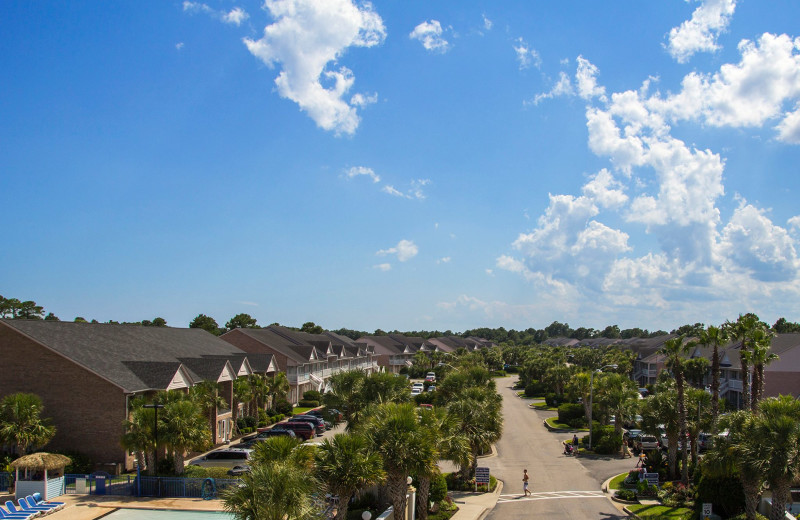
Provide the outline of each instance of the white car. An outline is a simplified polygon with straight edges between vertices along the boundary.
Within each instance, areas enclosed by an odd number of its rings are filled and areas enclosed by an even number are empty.
[[[418,395],[422,393],[422,388],[420,387],[413,387],[411,391],[411,395],[414,396]]]

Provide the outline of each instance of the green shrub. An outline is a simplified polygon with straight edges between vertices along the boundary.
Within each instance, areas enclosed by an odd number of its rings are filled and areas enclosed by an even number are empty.
[[[438,473],[431,478],[429,494],[429,501],[437,503],[443,500],[447,495],[448,488],[445,476],[440,473]]]
[[[308,390],[310,391],[305,391],[303,394],[303,400],[312,401],[318,401],[318,402],[322,400],[322,396],[321,392],[314,390]]]
[[[259,410],[258,415],[258,421],[259,423],[267,421],[269,416],[273,415],[267,411],[263,410]]]
[[[622,436],[616,434],[614,426],[602,426],[595,422],[592,432],[592,441],[594,451],[599,454],[612,454],[620,449],[622,442]]]
[[[320,406],[320,401],[318,400],[308,400],[304,398],[304,399],[300,400],[298,404],[299,407],[310,408],[316,408]]]
[[[52,453],[57,453],[67,456],[71,459],[71,463],[65,467],[64,473],[75,474],[85,474],[92,473],[95,468],[95,463],[93,459],[87,455],[75,450],[60,450],[58,451],[52,451]]]
[[[277,413],[291,416],[293,408],[292,404],[285,399],[278,399],[275,404],[274,408]]]
[[[182,476],[186,478],[205,478],[226,479],[233,478],[228,473],[228,468],[191,466],[191,465],[185,468]]]
[[[531,397],[543,395],[547,389],[546,385],[542,384],[537,380],[532,380],[525,388],[525,394],[527,397]]]
[[[571,424],[573,420],[578,419],[582,421],[585,414],[583,406],[582,404],[565,403],[558,406],[558,421],[564,423]]]
[[[558,407],[562,403],[563,403],[568,399],[563,395],[552,393],[547,393],[545,396],[545,400],[546,404],[550,407]]]
[[[627,489],[620,489],[615,492],[615,497],[622,500],[629,501],[636,501],[636,491]]]
[[[493,377],[504,377],[506,376],[506,372],[502,370],[494,370],[490,372],[490,376]]]
[[[724,514],[723,516],[731,517],[744,510],[745,504],[745,499],[743,490],[740,482],[737,476],[733,475],[722,477],[713,478],[704,474],[700,476],[696,489],[696,502],[701,503],[713,503],[713,510]]]

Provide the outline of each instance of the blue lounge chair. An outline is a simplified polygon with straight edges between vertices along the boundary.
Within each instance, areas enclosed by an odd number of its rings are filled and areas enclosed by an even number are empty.
[[[35,511],[37,512],[29,511],[25,511],[17,508],[11,500],[7,500],[5,504],[7,509],[10,514],[15,515],[20,515],[25,514],[35,516],[37,516],[44,513],[41,511]]]
[[[28,505],[24,498],[20,498],[17,502],[19,508],[17,512],[20,510],[27,513],[32,513],[47,514],[52,510],[50,508],[42,507],[32,507]],[[8,505],[10,501],[6,503],[8,508],[12,507]]]
[[[67,503],[56,501],[46,501],[42,500],[41,494],[37,492],[29,496],[33,498],[34,504],[31,505],[53,505],[58,506],[58,509],[65,507]]]
[[[0,506],[0,519],[21,520],[27,520],[32,519],[35,515],[27,513],[21,512],[17,513],[13,513],[5,512],[7,511]]]
[[[44,502],[43,501],[39,502],[31,495],[25,497],[26,504],[33,508],[40,507],[47,507],[52,511],[56,511],[61,509],[64,505],[63,503],[59,504]]]

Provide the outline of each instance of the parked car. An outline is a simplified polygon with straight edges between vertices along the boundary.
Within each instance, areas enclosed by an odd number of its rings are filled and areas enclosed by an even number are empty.
[[[338,422],[343,420],[343,416],[341,412],[334,408],[318,408],[306,412],[306,415],[311,415],[322,418],[324,420],[332,422]]]
[[[247,466],[251,456],[252,450],[239,448],[228,448],[210,452],[205,455],[192,460],[189,464],[194,466],[205,467],[220,467],[232,469],[239,467]]]
[[[630,448],[634,447],[635,440],[642,434],[642,431],[638,429],[630,429],[623,432],[623,440],[627,443]]]
[[[298,415],[290,418],[288,422],[306,422],[311,424],[315,427],[317,435],[321,435],[326,431],[326,427],[323,420],[318,417],[310,415]]]
[[[428,392],[434,392],[436,390],[436,386],[434,385],[430,385],[427,389]]]
[[[298,421],[296,422],[284,422],[276,424],[273,428],[273,430],[278,430],[283,429],[288,430],[292,430],[298,438],[302,438],[304,440],[312,439],[316,433],[316,429],[314,425],[308,422]]]
[[[713,435],[708,433],[699,433],[697,441],[698,451],[705,451],[713,446]]]
[[[425,381],[431,383],[435,383],[436,381],[436,376],[435,372],[428,372],[425,378]]]
[[[413,387],[411,391],[411,395],[414,396],[421,394],[423,390],[422,387],[415,387],[417,386]]]
[[[273,428],[264,430],[252,435],[242,438],[242,443],[251,442],[257,440],[265,439],[276,436],[290,436],[294,438],[295,436],[294,432],[289,430],[271,429]]]
[[[640,435],[633,448],[638,452],[658,449],[659,445],[659,441],[655,436],[651,435]]]

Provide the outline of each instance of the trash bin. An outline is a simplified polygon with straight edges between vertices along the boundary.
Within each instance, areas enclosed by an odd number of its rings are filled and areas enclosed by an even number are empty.
[[[75,490],[76,494],[87,494],[87,479],[82,477],[78,477],[75,481]]]
[[[104,476],[97,476],[95,479],[95,495],[106,495],[106,481]]]

